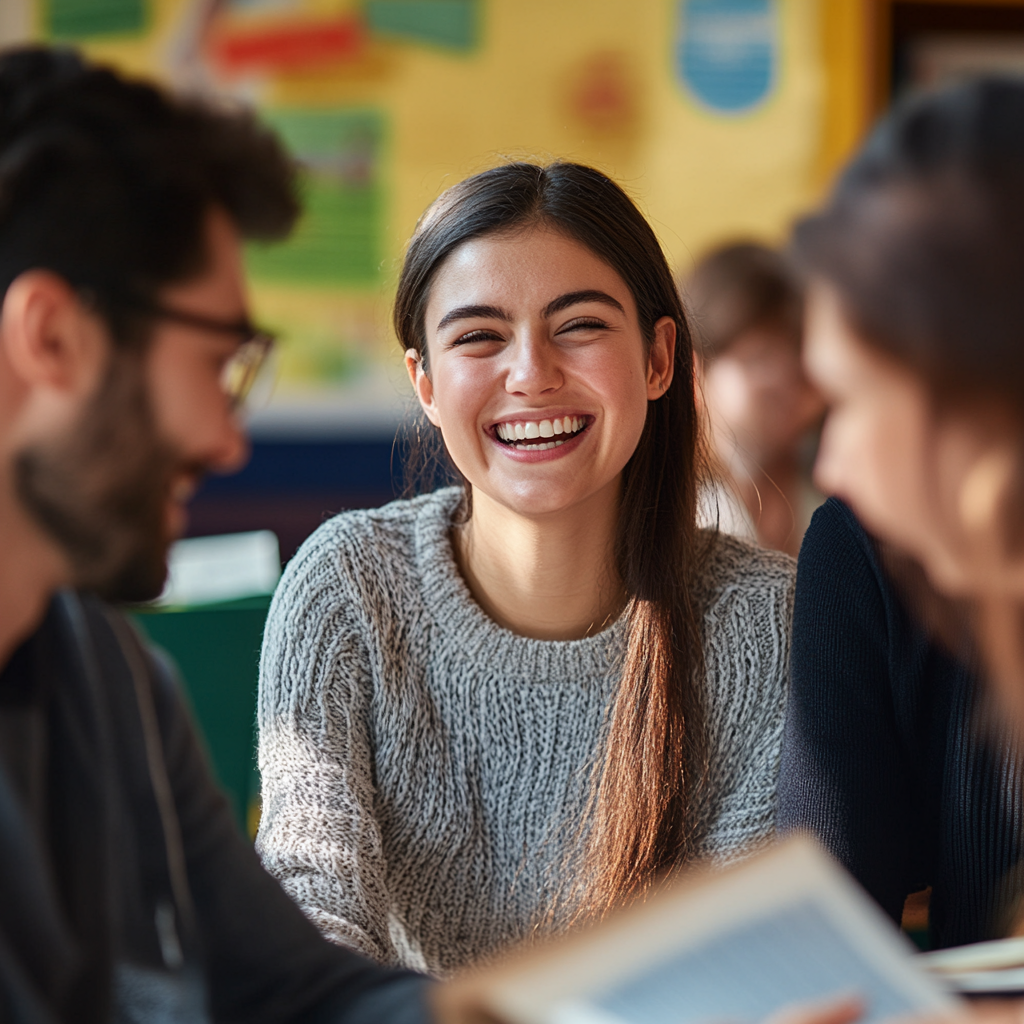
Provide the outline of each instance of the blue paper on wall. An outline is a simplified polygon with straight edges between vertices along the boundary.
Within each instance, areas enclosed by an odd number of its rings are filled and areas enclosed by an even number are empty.
[[[776,0],[679,0],[679,26],[675,56],[678,75],[689,91],[704,105],[714,110],[733,113],[748,110],[764,100],[770,92],[776,78],[778,59],[778,16]]]

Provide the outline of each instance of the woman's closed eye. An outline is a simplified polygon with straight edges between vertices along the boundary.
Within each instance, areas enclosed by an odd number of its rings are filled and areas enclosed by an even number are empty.
[[[475,343],[486,342],[504,342],[506,339],[499,333],[491,329],[485,329],[475,329],[458,336],[448,343],[448,347],[456,347]]]
[[[574,318],[558,328],[555,334],[559,336],[606,330],[611,329],[611,325],[600,318],[587,316]]]
[[[576,317],[554,331],[555,337],[581,338],[585,335],[612,329],[609,323],[597,317],[589,316]],[[477,328],[459,335],[447,343],[446,347],[453,348],[478,344],[502,344],[509,340],[500,332],[492,328]]]

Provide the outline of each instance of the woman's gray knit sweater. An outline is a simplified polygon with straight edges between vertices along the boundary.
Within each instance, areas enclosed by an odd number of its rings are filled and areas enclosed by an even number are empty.
[[[289,564],[270,609],[261,661],[259,715],[263,808],[257,847],[265,865],[327,937],[384,962],[399,963],[443,975],[523,939],[546,913],[567,858],[563,837],[579,822],[625,642],[624,618],[596,637],[564,642],[529,640],[497,626],[474,602],[454,563],[449,534],[458,492],[451,489],[374,510],[345,513],[319,527]],[[792,559],[722,535],[704,571],[708,728],[711,756],[705,852],[726,860],[767,837],[772,828],[787,675],[794,568]]]

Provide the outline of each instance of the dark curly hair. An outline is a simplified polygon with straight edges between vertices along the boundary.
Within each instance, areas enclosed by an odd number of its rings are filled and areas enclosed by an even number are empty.
[[[197,99],[176,98],[150,84],[126,78],[109,69],[90,65],[72,50],[25,47],[0,53],[0,297],[18,275],[31,268],[50,268],[75,287],[89,290],[120,343],[131,336],[121,299],[152,300],[159,288],[201,273],[206,255],[205,219],[211,208],[223,208],[245,238],[272,240],[287,235],[299,213],[294,165],[276,138],[247,111],[217,107]]]

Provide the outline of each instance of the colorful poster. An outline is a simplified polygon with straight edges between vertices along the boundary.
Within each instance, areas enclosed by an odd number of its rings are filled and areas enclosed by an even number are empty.
[[[778,14],[775,0],[679,0],[679,31],[676,50],[677,74],[688,90],[699,102],[715,111],[737,113],[752,109],[767,97],[774,84],[778,59]]]
[[[146,0],[49,0],[46,8],[48,36],[59,39],[78,39],[106,35],[141,33],[147,26]]]
[[[381,111],[346,108],[304,109],[267,108],[260,115],[279,135],[302,166],[301,186],[304,211],[294,232],[286,243],[248,246],[246,256],[258,318],[280,334],[278,382],[274,400],[277,416],[268,410],[259,421],[306,421],[310,415],[324,423],[345,405],[365,419],[367,406],[380,410],[381,419],[392,420],[397,397],[391,377],[398,355],[392,351],[381,299],[384,224],[386,201],[381,152],[385,143],[385,119]]]
[[[278,133],[303,166],[302,186],[304,214],[291,239],[283,245],[251,246],[247,255],[250,273],[257,280],[308,285],[373,285],[378,279],[381,256],[383,198],[380,168],[384,121],[377,112],[345,109],[325,110],[269,110],[262,117]]]
[[[467,51],[474,49],[479,42],[480,0],[366,0],[365,15],[370,29],[376,35],[438,46],[448,49]]]

